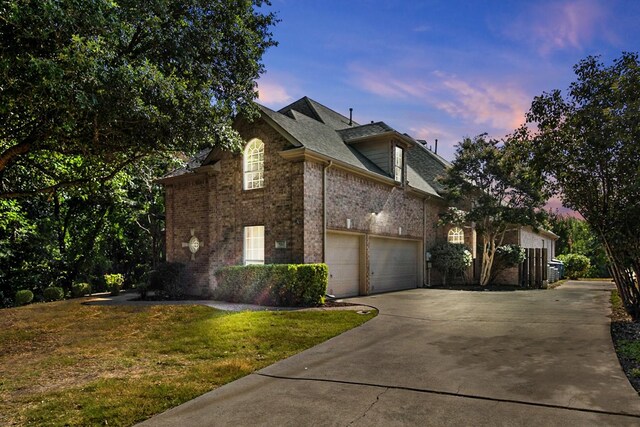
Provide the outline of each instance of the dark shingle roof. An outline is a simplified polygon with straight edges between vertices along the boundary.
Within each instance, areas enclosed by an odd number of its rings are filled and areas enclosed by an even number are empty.
[[[415,173],[422,177],[429,185],[439,193],[443,192],[443,187],[437,180],[438,177],[444,174],[451,164],[443,158],[429,150],[419,143],[416,143],[414,148],[407,151],[407,165],[413,169]]]
[[[195,169],[201,166],[208,155],[212,151],[211,147],[200,151],[195,155],[189,159],[185,166],[174,170],[165,175],[163,178],[169,178],[190,173]]]
[[[348,128],[352,126],[358,126],[358,123],[354,122],[350,125],[348,118],[305,96],[289,105],[277,111],[282,114],[285,114],[290,117],[293,117],[291,113],[292,111],[296,111],[316,120],[321,122],[335,130],[338,130]]]
[[[394,132],[394,129],[390,127],[383,122],[378,122],[374,123],[364,125],[352,127],[345,129],[339,130],[337,131],[345,142],[349,143],[348,142],[359,139],[384,134],[391,132]]]
[[[356,150],[346,145],[336,131],[320,122],[296,111],[291,111],[291,116],[282,114],[274,111],[264,106],[260,106],[262,112],[304,147],[310,150],[328,157],[334,159],[341,161],[350,165],[389,177],[390,176]]]

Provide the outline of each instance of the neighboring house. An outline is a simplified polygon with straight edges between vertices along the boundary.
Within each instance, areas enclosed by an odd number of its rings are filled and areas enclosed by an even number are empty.
[[[222,266],[240,264],[327,262],[329,268],[328,293],[340,296],[360,295],[429,285],[430,273],[425,253],[438,242],[446,239],[475,247],[475,231],[469,228],[436,227],[439,215],[447,206],[439,193],[442,189],[436,180],[450,164],[414,139],[391,128],[382,121],[361,125],[305,96],[277,112],[260,105],[261,116],[253,122],[239,119],[235,126],[246,142],[242,153],[231,153],[216,149],[203,151],[184,168],[174,172],[162,180],[166,190],[166,260],[186,263],[194,279],[193,293],[208,294],[215,286],[214,271]]]

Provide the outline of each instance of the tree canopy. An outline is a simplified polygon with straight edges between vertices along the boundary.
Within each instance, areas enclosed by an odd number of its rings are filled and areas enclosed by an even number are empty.
[[[534,98],[527,120],[537,126],[537,132],[529,134],[529,150],[542,172],[546,174],[549,184],[562,198],[564,205],[579,212],[604,244],[611,271],[627,311],[635,318],[640,318],[640,291],[637,280],[640,275],[640,64],[636,53],[624,53],[609,66],[596,57],[590,56],[580,62],[573,68],[577,77],[564,96],[558,89]]]
[[[545,198],[541,176],[531,169],[525,160],[517,142],[521,135],[515,134],[502,141],[491,139],[484,134],[471,139],[466,137],[457,147],[455,159],[442,180],[447,198],[464,210],[452,209],[441,218],[443,222],[455,223],[470,222],[475,224],[476,231],[482,236],[482,265],[480,277],[480,285],[487,285],[491,278],[491,271],[497,247],[503,244],[505,233],[515,225],[531,225],[535,226],[539,223]]]
[[[190,152],[209,146],[237,147],[240,138],[231,128],[231,120],[239,113],[251,117],[255,114],[256,80],[263,71],[261,59],[266,49],[275,45],[270,30],[277,20],[273,13],[262,13],[259,8],[270,3],[259,0],[153,0],[141,2],[136,0],[70,0],[61,2],[53,0],[26,1],[10,0],[0,4],[0,197],[5,199],[51,192],[69,186],[112,179],[123,167],[151,154],[176,150]]]

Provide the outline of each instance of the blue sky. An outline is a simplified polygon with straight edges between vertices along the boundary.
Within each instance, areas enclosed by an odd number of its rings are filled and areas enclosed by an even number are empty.
[[[610,62],[623,51],[640,52],[640,1],[607,0],[513,1],[486,1],[272,0],[271,10],[276,11],[281,21],[274,29],[274,37],[280,45],[269,50],[263,58],[267,71],[259,80],[260,103],[278,109],[305,95],[345,115],[350,107],[354,108],[354,119],[359,122],[383,121],[397,130],[428,141],[439,140],[439,154],[450,160],[454,158],[454,145],[465,136],[473,136],[485,132],[499,139],[521,124],[533,97],[551,89],[566,89],[574,77],[572,66],[588,55],[602,55],[604,62]]]

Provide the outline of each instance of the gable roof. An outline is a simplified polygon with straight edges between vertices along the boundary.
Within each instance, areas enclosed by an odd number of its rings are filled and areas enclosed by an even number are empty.
[[[264,116],[278,126],[281,132],[285,132],[289,137],[295,141],[294,145],[301,146],[324,156],[341,161],[355,167],[386,176],[390,176],[352,147],[346,145],[340,136],[334,129],[295,110],[290,111],[290,116],[272,110],[267,107],[259,105]]]
[[[279,113],[287,115],[291,117],[291,112],[294,111],[301,113],[311,118],[321,122],[335,130],[345,129],[354,126],[359,126],[359,124],[317,102],[305,96],[289,105],[279,110]]]
[[[303,97],[278,111],[273,110],[258,103],[262,118],[292,144],[293,148],[284,151],[291,151],[303,148],[327,159],[334,160],[351,167],[392,180],[392,176],[380,168],[359,151],[352,143],[365,139],[385,135],[392,135],[402,140],[408,149],[406,153],[407,174],[406,178],[409,186],[424,193],[438,197],[442,187],[436,180],[450,165],[446,160],[428,150],[421,144],[406,134],[401,134],[383,122],[379,122],[362,125],[352,121],[351,125],[348,118],[307,97]],[[196,169],[210,163],[214,163],[220,152],[219,148],[200,151],[187,165],[168,174],[163,178],[169,178],[193,172]]]

